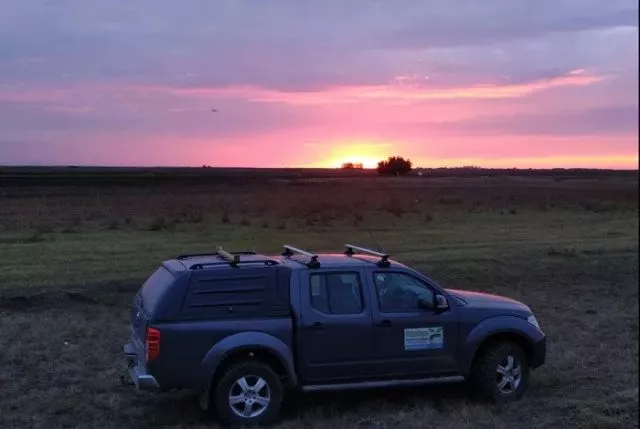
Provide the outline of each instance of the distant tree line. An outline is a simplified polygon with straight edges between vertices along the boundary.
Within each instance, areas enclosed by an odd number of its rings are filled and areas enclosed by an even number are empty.
[[[344,169],[363,169],[364,167],[362,163],[361,163],[346,162],[342,164],[341,168]]]

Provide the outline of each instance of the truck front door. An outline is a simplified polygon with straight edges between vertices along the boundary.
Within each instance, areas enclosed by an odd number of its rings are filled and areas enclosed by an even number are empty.
[[[449,308],[439,312],[432,308],[426,308],[425,303],[432,303],[437,289],[415,274],[403,270],[379,269],[369,271],[368,283],[371,300],[377,301],[373,308],[374,355],[377,363],[375,372],[382,376],[429,376],[454,372],[457,368],[457,349],[458,323],[453,302],[449,302]]]
[[[365,271],[359,269],[337,270],[333,271],[324,269],[316,272],[312,270],[300,272],[300,298],[301,310],[299,314],[300,324],[297,337],[298,343],[298,366],[303,383],[322,383],[352,380],[370,376],[372,362],[371,357],[373,341],[371,328],[372,322],[370,295],[364,293],[363,280]]]

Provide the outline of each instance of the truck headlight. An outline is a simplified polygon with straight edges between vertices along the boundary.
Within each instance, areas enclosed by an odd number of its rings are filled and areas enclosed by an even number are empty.
[[[538,329],[540,330],[541,329],[539,324],[535,316],[534,315],[530,315],[527,319],[527,321]]]

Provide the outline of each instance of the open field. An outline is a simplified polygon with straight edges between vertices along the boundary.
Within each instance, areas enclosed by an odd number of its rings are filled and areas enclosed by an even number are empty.
[[[471,401],[458,386],[325,395],[313,394],[291,400],[279,428],[421,428],[429,426],[448,428],[617,428],[638,427],[638,172],[606,173],[567,173],[429,174],[423,177],[379,178],[369,172],[344,173],[315,171],[221,173],[218,169],[199,175],[200,168],[160,179],[150,172],[120,175],[102,171],[91,179],[84,172],[50,171],[0,170],[0,428],[127,427],[197,428],[215,427],[215,423],[201,413],[191,395],[183,393],[156,395],[141,393],[119,383],[126,366],[120,354],[128,332],[128,305],[140,282],[162,259],[182,253],[211,250],[220,243],[231,250],[254,249],[263,252],[279,252],[283,242],[318,251],[339,249],[346,242],[385,247],[399,260],[422,269],[444,285],[495,292],[529,303],[549,337],[548,364],[533,373],[531,388],[521,402],[499,407]]]

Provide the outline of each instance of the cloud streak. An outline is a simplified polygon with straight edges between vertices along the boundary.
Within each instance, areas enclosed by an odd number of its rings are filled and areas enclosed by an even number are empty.
[[[430,87],[419,82],[414,78],[399,77],[394,79],[396,83],[387,85],[335,87],[317,91],[281,91],[265,88],[244,86],[216,88],[182,88],[162,86],[137,86],[125,88],[126,90],[141,94],[153,93],[168,96],[191,98],[237,98],[254,102],[281,103],[299,105],[316,104],[351,103],[375,100],[408,100],[412,101],[462,99],[488,99],[522,97],[537,92],[559,87],[584,86],[602,82],[607,77],[587,73],[583,70],[572,70],[564,75],[542,80],[512,84],[508,83],[486,84],[454,88]]]
[[[497,116],[478,116],[459,120],[440,122],[432,122],[428,121],[411,125],[404,124],[408,127],[412,126],[418,129],[452,135],[493,136],[491,135],[570,137],[593,136],[615,136],[624,135],[631,136],[638,131],[638,106],[624,106],[604,107],[582,110],[565,111],[548,113],[542,112],[537,113],[505,114]]]

